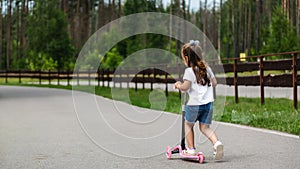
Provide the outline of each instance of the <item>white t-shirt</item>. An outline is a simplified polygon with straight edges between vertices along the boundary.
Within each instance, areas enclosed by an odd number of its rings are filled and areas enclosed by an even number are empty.
[[[187,80],[191,82],[191,85],[187,92],[189,95],[189,99],[187,103],[187,105],[203,105],[214,101],[213,90],[212,84],[211,82],[209,87],[208,84],[204,86],[200,84],[197,83],[196,77],[192,68],[190,67],[188,68],[186,68],[184,73],[183,80]],[[210,79],[214,79],[214,75],[210,67],[207,67],[207,73]]]

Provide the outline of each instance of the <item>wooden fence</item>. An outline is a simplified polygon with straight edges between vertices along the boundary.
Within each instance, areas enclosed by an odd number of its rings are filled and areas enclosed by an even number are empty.
[[[231,62],[233,63],[220,64],[216,64],[217,61],[210,61],[210,65],[217,76],[218,84],[233,85],[235,93],[235,100],[238,104],[238,86],[242,85],[249,86],[260,86],[261,104],[264,104],[264,86],[279,87],[293,87],[293,103],[295,108],[298,109],[297,87],[300,83],[300,78],[297,74],[299,67],[300,59],[296,56],[300,55],[300,51],[297,52],[292,52],[255,56],[247,57],[246,60],[258,60],[255,62],[240,62],[240,58],[235,58],[223,60],[221,62]],[[140,71],[136,69],[112,70],[84,71],[50,71],[0,70],[0,78],[5,79],[5,83],[9,83],[10,78],[19,79],[17,80],[20,84],[24,78],[37,79],[40,85],[44,81],[48,81],[49,84],[55,81],[59,86],[63,80],[66,85],[82,85],[81,82],[84,81],[88,85],[92,85],[112,87],[116,87],[116,84],[120,84],[119,87],[123,87],[125,82],[125,87],[129,87],[129,83],[133,83],[136,91],[138,87],[138,84],[142,84],[142,88],[144,89],[146,84],[150,84],[151,91],[153,88],[153,84],[165,84],[165,91],[168,96],[168,84],[173,83],[182,76],[185,68],[180,65],[169,67],[166,65],[160,65],[153,68],[148,68]],[[238,73],[245,72],[252,72],[257,70],[258,76],[242,76]],[[284,56],[288,59],[278,60],[269,60],[267,59],[273,56]],[[269,74],[265,75],[264,71],[281,71],[284,73]],[[233,76],[219,77],[218,74],[223,74],[233,73]]]
[[[234,58],[225,60],[228,61],[232,61],[232,64],[224,64],[222,65],[212,64],[215,72],[233,73],[233,77],[219,78],[218,83],[230,85],[234,85],[235,97],[235,102],[238,103],[238,85],[253,86],[260,86],[261,104],[264,104],[264,86],[277,87],[293,87],[293,104],[296,109],[298,108],[297,87],[300,83],[300,78],[297,74],[299,67],[300,59],[298,58],[300,51],[296,52],[289,52],[263,55],[247,57],[244,59],[251,60],[257,60],[257,62],[239,62],[240,58]],[[258,71],[258,76],[238,76],[238,73],[245,72],[250,72],[253,71]],[[281,71],[285,73],[279,74],[271,74],[265,75],[264,71]],[[276,60],[266,60],[274,56],[281,56],[288,59]]]

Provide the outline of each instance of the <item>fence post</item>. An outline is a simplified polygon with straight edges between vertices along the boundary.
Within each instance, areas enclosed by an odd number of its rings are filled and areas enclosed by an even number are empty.
[[[67,84],[69,87],[70,83],[70,70],[67,70]]]
[[[166,89],[165,90],[167,98],[168,96],[168,75],[167,70],[167,66],[166,64],[165,71],[165,81]]]
[[[155,76],[155,69],[154,71],[155,68],[154,67],[152,68],[153,78],[151,78],[150,90],[152,91],[153,89],[153,84]],[[150,77],[149,76],[149,78],[150,78]]]
[[[97,85],[99,88],[100,84],[100,71],[101,70],[97,69]]]
[[[42,77],[41,73],[42,73],[40,69],[39,71],[39,85],[41,85],[41,80],[42,78],[41,75]]]
[[[293,104],[295,109],[298,109],[298,103],[297,92],[298,94],[297,89],[297,55],[295,52],[293,55],[292,53],[293,59],[292,65],[293,73],[292,79],[293,85]]]
[[[135,91],[137,91],[137,80],[138,76],[137,78],[138,73],[135,73]]]
[[[100,71],[101,71],[101,75],[102,87],[106,86],[105,85],[105,81],[104,74],[105,73],[104,69],[101,68]]]
[[[6,68],[5,75],[5,81],[7,85],[8,82],[8,70]]]
[[[130,87],[130,83],[129,82],[130,78],[129,80],[129,75],[130,71],[128,70],[126,71],[126,75],[127,89],[131,88]]]
[[[20,68],[18,74],[19,72],[19,83],[21,83],[21,71]]]
[[[122,90],[123,86],[122,84],[123,82],[123,77],[124,69],[119,69],[121,70],[119,76],[119,82],[120,80],[119,84],[119,88],[121,88]]]
[[[144,91],[145,87],[145,71],[143,69],[142,74],[142,82],[143,80],[142,84],[142,88]]]
[[[79,69],[75,70],[77,71],[77,84],[79,87]]]
[[[180,63],[177,63],[178,77],[177,81],[178,79],[180,82],[181,76],[181,72]],[[178,90],[179,97],[181,100],[181,92],[182,91]]]
[[[110,78],[110,70],[109,69],[105,70],[107,71],[107,76],[106,74],[107,78],[107,86],[109,89],[110,85],[110,80],[109,82]]]
[[[58,78],[57,76],[58,80],[57,78],[58,81],[58,85],[60,85],[60,69],[57,69],[58,72],[57,73]]]
[[[50,86],[51,84],[50,71],[49,69],[48,72],[48,80],[50,82],[48,82]]]
[[[113,77],[113,88],[116,88],[116,73],[117,72],[113,71],[114,72]]]
[[[234,66],[233,64],[234,70],[234,85],[235,99],[235,103],[238,103],[239,102],[238,97],[238,90],[237,77],[238,79],[237,70],[237,59],[234,59]]]
[[[264,73],[263,64],[264,56],[261,56],[260,59],[260,67],[259,65],[260,73],[260,85],[261,99],[261,105],[265,104],[264,103],[264,99],[265,101],[264,96]]]
[[[89,68],[88,71],[88,86],[91,86],[91,80],[90,76],[91,72]]]
[[[213,88],[213,96],[215,100],[216,98],[216,86],[214,86],[212,85]],[[212,62],[212,67],[211,68],[215,76],[215,72],[213,71],[215,68],[215,61]],[[212,81],[211,83],[212,84]]]

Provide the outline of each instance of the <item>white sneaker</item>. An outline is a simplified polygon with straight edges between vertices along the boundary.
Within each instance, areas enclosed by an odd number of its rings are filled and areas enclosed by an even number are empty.
[[[224,145],[219,141],[218,141],[214,144],[213,149],[214,147],[214,160],[221,160],[223,158],[224,154]]]
[[[196,151],[193,147],[193,149],[188,149],[190,148],[187,149],[182,151],[182,152],[184,155],[188,155],[195,156],[196,155]]]

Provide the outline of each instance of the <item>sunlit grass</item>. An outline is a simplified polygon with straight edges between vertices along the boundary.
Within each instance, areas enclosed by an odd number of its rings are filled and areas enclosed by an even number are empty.
[[[279,75],[286,74],[290,74],[293,72],[289,71],[264,71],[264,75],[266,76],[267,75]],[[247,76],[258,76],[260,75],[259,71],[251,71],[247,72],[238,72],[238,76],[242,77]],[[234,73],[232,72],[228,73],[226,73],[226,77],[233,77],[234,75]]]
[[[234,97],[226,97],[226,100],[224,110],[221,112],[216,111],[214,114],[214,119],[220,121],[233,123],[247,125],[262,128],[264,128],[286,132],[298,135],[300,135],[300,115],[298,111],[293,108],[292,100],[287,99],[283,98],[265,98],[265,104],[263,105],[260,104],[260,98],[239,98],[239,104],[235,104]]]

